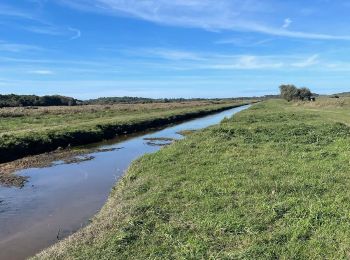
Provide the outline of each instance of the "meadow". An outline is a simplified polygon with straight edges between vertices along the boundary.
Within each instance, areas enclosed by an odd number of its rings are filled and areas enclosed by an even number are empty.
[[[178,141],[154,154],[147,155],[134,162],[122,180],[116,185],[103,209],[95,216],[90,225],[38,255],[36,259],[348,259],[350,255],[350,169],[349,165],[350,151],[350,99],[332,100],[325,98],[312,103],[272,100],[259,103],[231,118],[223,120],[222,124],[189,134],[184,140]]]
[[[183,120],[211,113],[239,105],[243,104],[243,101],[193,101],[189,102],[154,103],[144,104],[89,105],[80,106],[48,107],[26,107],[4,108],[0,108],[0,164],[29,155],[42,153],[54,150],[60,147],[75,146],[99,141],[115,137],[117,135],[146,130],[153,127],[157,127]]]

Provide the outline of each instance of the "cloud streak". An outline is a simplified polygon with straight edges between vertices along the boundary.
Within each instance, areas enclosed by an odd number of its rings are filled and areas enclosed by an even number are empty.
[[[20,10],[4,4],[0,4],[0,17],[17,18],[32,20],[38,20],[33,15],[28,12]]]
[[[329,69],[329,64],[337,64],[337,61],[326,60],[322,60],[318,54],[292,55],[270,55],[234,54],[215,52],[195,52],[178,49],[152,48],[135,48],[130,49],[120,49],[116,50],[120,54],[117,60],[111,58],[87,60],[68,60],[22,59],[6,57],[0,57],[0,65],[7,64],[7,67],[14,67],[16,70],[19,65],[27,67],[39,67],[37,66],[50,67],[55,66],[55,70],[59,71],[63,74],[68,71],[86,73],[90,76],[102,73],[110,75],[121,75],[125,72],[133,71],[134,74],[146,74],[152,71],[166,71],[174,73],[177,71],[206,71],[204,70],[217,71],[262,70],[299,70],[303,68],[318,69]],[[331,68],[335,70],[339,67],[335,65]],[[33,70],[38,72],[47,70]]]
[[[0,18],[10,18],[13,20],[20,20],[21,22],[26,21],[26,23],[21,23],[21,25],[10,23],[3,23],[6,25],[15,29],[19,29],[38,34],[48,35],[55,36],[63,36],[70,37],[71,41],[77,39],[81,37],[81,31],[75,28],[71,27],[61,26],[54,24],[50,22],[45,19],[41,19],[40,16],[37,16],[36,13],[30,10],[21,10],[8,5],[0,4]],[[45,2],[38,0],[33,2],[43,7]]]
[[[45,75],[50,75],[54,74],[54,72],[50,70],[32,70],[34,71],[29,71],[30,74]]]
[[[121,50],[120,52],[132,59],[147,60],[154,62],[158,62],[163,69],[166,69],[167,65],[171,68],[181,70],[201,70],[205,69],[216,70],[263,70],[286,69],[297,69],[316,66],[317,64],[317,68],[328,67],[329,62],[321,62],[319,54],[305,55],[263,55],[241,54],[232,55],[228,53],[212,52],[194,52],[175,49],[153,48],[145,48],[143,49],[131,49]]]
[[[16,53],[30,51],[39,51],[43,50],[42,48],[37,46],[25,44],[11,43],[3,41],[0,41],[0,52],[11,52]]]
[[[290,18],[286,18],[284,21],[283,26],[282,24],[282,28],[286,29],[292,24],[292,20]]]
[[[298,63],[295,63],[291,64],[295,67],[303,68],[313,66],[311,65],[315,65],[319,63],[318,58],[319,60],[319,56],[320,55],[316,54],[309,57],[302,61],[296,62]]]
[[[224,30],[252,32],[266,34],[275,36],[306,39],[327,40],[350,40],[350,35],[336,35],[324,33],[307,32],[287,30],[292,22],[289,18],[285,19],[283,26],[273,24],[273,22],[259,19],[260,16],[264,16],[273,9],[271,6],[274,1],[267,1],[263,3],[256,0],[175,0],[171,1],[165,0],[150,0],[146,1],[132,0],[78,0],[74,1],[62,0],[60,2],[74,8],[81,10],[121,16],[128,16],[160,24],[188,27],[200,28],[213,31]],[[278,15],[276,10],[272,15]]]
[[[69,39],[74,40],[75,40],[81,37],[81,31],[77,29],[70,27],[67,29],[75,34]]]

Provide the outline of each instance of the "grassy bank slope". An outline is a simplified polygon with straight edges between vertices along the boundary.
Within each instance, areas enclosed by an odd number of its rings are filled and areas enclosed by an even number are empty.
[[[123,105],[115,105],[107,106],[97,105],[74,107],[48,107],[32,109],[16,108],[6,108],[0,109],[0,163],[20,158],[24,156],[46,152],[54,150],[59,147],[65,147],[68,145],[80,145],[95,142],[113,137],[120,134],[140,131],[199,116],[218,111],[241,104],[243,102],[210,102],[203,101],[199,102],[166,103]]]
[[[343,109],[349,111],[349,107],[312,107],[308,105],[287,103],[283,101],[269,101],[256,105],[219,125],[191,135],[186,140],[178,142],[154,154],[144,156],[133,164],[127,174],[112,192],[107,204],[88,227],[39,255],[39,259],[225,259],[337,259],[348,258],[350,254],[350,129],[346,124],[337,122],[345,120],[342,116],[337,120],[337,113],[328,113],[328,108],[344,115]]]

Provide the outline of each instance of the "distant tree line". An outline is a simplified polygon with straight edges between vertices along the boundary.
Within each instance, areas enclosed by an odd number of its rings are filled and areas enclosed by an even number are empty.
[[[312,100],[314,95],[309,88],[304,87],[300,88],[295,87],[297,86],[291,85],[281,85],[280,87],[281,97],[287,100],[287,101],[298,100],[303,100],[301,101],[308,100]]]
[[[228,98],[215,98],[211,99],[199,98],[193,98],[189,99],[181,98],[163,98],[155,99],[151,98],[133,97],[123,96],[125,97],[106,97],[94,99],[87,100],[82,103],[88,105],[92,104],[97,105],[97,104],[102,105],[119,104],[123,104],[123,103],[127,104],[148,103],[167,103],[178,102],[199,101],[209,101],[236,100],[241,100],[258,99],[255,97],[250,97]]]
[[[346,97],[350,97],[350,92],[340,92],[342,93],[337,93],[332,95],[331,97],[335,98]]]
[[[156,103],[188,102],[195,101],[204,101],[215,102],[226,101],[249,100],[260,100],[274,98],[279,98],[279,95],[268,95],[261,97],[248,97],[226,98],[214,98],[210,99],[200,98],[192,98],[188,99],[182,98],[153,98],[131,97],[126,96],[122,97],[106,97],[94,99],[83,101],[75,99],[71,97],[62,96],[58,95],[44,96],[30,95],[15,95],[17,94],[1,95],[0,93],[0,107],[16,107],[39,106],[64,106],[87,105],[101,105],[124,104]]]
[[[115,104],[119,104],[123,103],[128,104],[147,103],[151,103],[162,102],[162,103],[175,102],[175,99],[167,99],[168,98],[160,99],[145,98],[139,97],[131,97],[125,96],[123,97],[104,97],[95,99],[91,99],[83,102],[85,103],[83,104],[95,104],[93,105],[100,104],[104,105]],[[178,101],[185,101],[185,99],[176,99]]]
[[[11,94],[7,95],[0,95],[0,107],[15,107],[38,106],[73,106],[77,105],[78,101],[78,100],[74,99],[74,98],[56,95],[51,96],[47,96],[25,95],[20,95]]]

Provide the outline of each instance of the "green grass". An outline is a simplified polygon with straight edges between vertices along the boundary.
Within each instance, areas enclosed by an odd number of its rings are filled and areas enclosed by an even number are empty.
[[[146,130],[150,128],[165,125],[174,122],[210,113],[222,109],[242,104],[244,102],[211,102],[204,101],[200,102],[164,103],[102,106],[97,105],[74,107],[47,107],[35,109],[13,108],[8,108],[0,109],[0,163],[9,161],[20,158],[27,155],[36,154],[53,150],[59,147],[79,145],[95,142],[114,137],[121,134]]]
[[[258,104],[230,119],[226,119],[219,125],[192,134],[185,139],[165,148],[154,154],[147,155],[133,163],[127,174],[114,188],[107,203],[91,224],[69,238],[38,255],[37,259],[348,259],[350,255],[350,132],[343,115],[349,111],[349,107],[298,105],[281,101],[269,101]],[[330,109],[339,113],[329,113]]]

